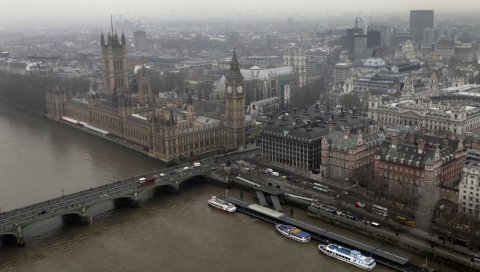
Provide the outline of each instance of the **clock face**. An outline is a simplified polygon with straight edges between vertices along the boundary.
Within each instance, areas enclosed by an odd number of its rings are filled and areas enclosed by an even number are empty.
[[[243,87],[242,86],[238,86],[237,89],[237,93],[241,94],[243,91]]]
[[[232,88],[233,87],[229,86],[227,88],[227,93],[231,94],[232,92]]]

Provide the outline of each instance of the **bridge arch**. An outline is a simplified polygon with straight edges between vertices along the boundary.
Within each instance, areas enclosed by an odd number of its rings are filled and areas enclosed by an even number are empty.
[[[86,216],[86,214],[81,212],[82,211],[69,211],[69,212],[62,214],[62,219],[67,223],[75,223],[85,225],[87,225],[91,223],[91,217]]]
[[[13,232],[3,232],[5,233],[0,233],[0,240],[1,242],[5,242],[9,244],[17,244],[17,241],[18,237],[17,233]]]
[[[198,174],[196,175],[188,176],[182,179],[178,180],[178,182],[176,184],[179,186],[186,181],[189,181],[195,178],[205,178],[206,176],[206,174]]]
[[[137,207],[139,206],[138,197],[138,193],[137,196],[133,195],[125,195],[114,198],[113,201],[116,207],[117,206],[122,206]]]

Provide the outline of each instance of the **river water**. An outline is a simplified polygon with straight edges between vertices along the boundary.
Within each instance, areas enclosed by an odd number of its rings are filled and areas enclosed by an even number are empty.
[[[23,248],[3,246],[0,250],[0,271],[212,271],[361,271],[352,266],[318,253],[316,242],[312,241],[306,244],[299,243],[282,236],[274,230],[274,226],[239,213],[227,214],[209,207],[205,201],[212,195],[221,195],[225,193],[223,189],[191,179],[178,195],[162,192],[144,200],[139,209],[126,208],[114,209],[112,203],[101,204],[95,212],[92,226],[64,225],[59,217],[30,226],[25,232],[27,246]],[[0,104],[0,206],[3,212],[47,199],[108,183],[164,167],[160,163],[69,127]],[[380,243],[306,217],[302,211],[294,210],[295,217],[335,232],[346,234],[355,239],[383,247]],[[393,248],[384,248],[421,262],[421,258]],[[392,271],[378,265],[375,271]],[[235,196],[241,193],[237,190],[230,190],[229,194]]]

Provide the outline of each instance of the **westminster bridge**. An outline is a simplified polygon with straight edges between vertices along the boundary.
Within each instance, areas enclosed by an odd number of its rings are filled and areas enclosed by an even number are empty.
[[[182,164],[172,167],[160,170],[93,188],[51,199],[24,207],[10,211],[4,212],[0,214],[0,239],[21,246],[25,245],[24,235],[23,234],[26,229],[40,222],[59,216],[63,217],[64,221],[88,225],[92,223],[91,209],[97,205],[110,201],[124,205],[135,207],[139,207],[139,200],[142,196],[147,195],[158,188],[163,187],[168,188],[174,191],[178,191],[181,183],[195,177],[206,177],[214,179],[221,182],[226,182],[221,175],[217,171],[217,165],[230,161],[234,161],[255,156],[258,152],[259,148],[250,148],[242,151],[234,152],[211,159],[200,160],[202,166],[194,167],[190,164]],[[148,180],[148,178],[155,177],[155,182],[141,184],[138,180],[144,177]]]

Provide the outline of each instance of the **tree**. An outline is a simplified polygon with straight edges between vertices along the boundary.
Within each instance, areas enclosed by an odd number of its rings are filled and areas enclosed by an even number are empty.
[[[356,109],[360,109],[362,108],[362,104],[360,100],[360,98],[353,94],[349,93],[344,95],[339,99],[339,104],[343,106],[344,109],[353,110],[354,108]]]
[[[371,180],[369,182],[367,188],[377,196],[382,197],[385,195],[385,186],[386,178],[377,176],[373,176]]]
[[[89,91],[89,81],[84,78],[60,78],[49,75],[39,75],[35,74],[27,75],[20,75],[6,72],[2,72],[0,75],[0,97],[8,101],[32,110],[34,112],[42,112],[45,108],[45,95],[47,91],[54,89],[64,92],[68,95],[72,95],[72,96],[84,94]]]
[[[322,95],[326,93],[327,87],[323,77],[313,81],[308,85],[301,88],[295,92],[290,101],[290,108],[302,108],[306,106],[310,106],[320,99]]]
[[[357,183],[364,187],[367,187],[370,182],[372,181],[373,177],[373,170],[371,166],[362,166],[364,167],[359,167],[350,173],[350,175],[349,179],[352,180]]]

